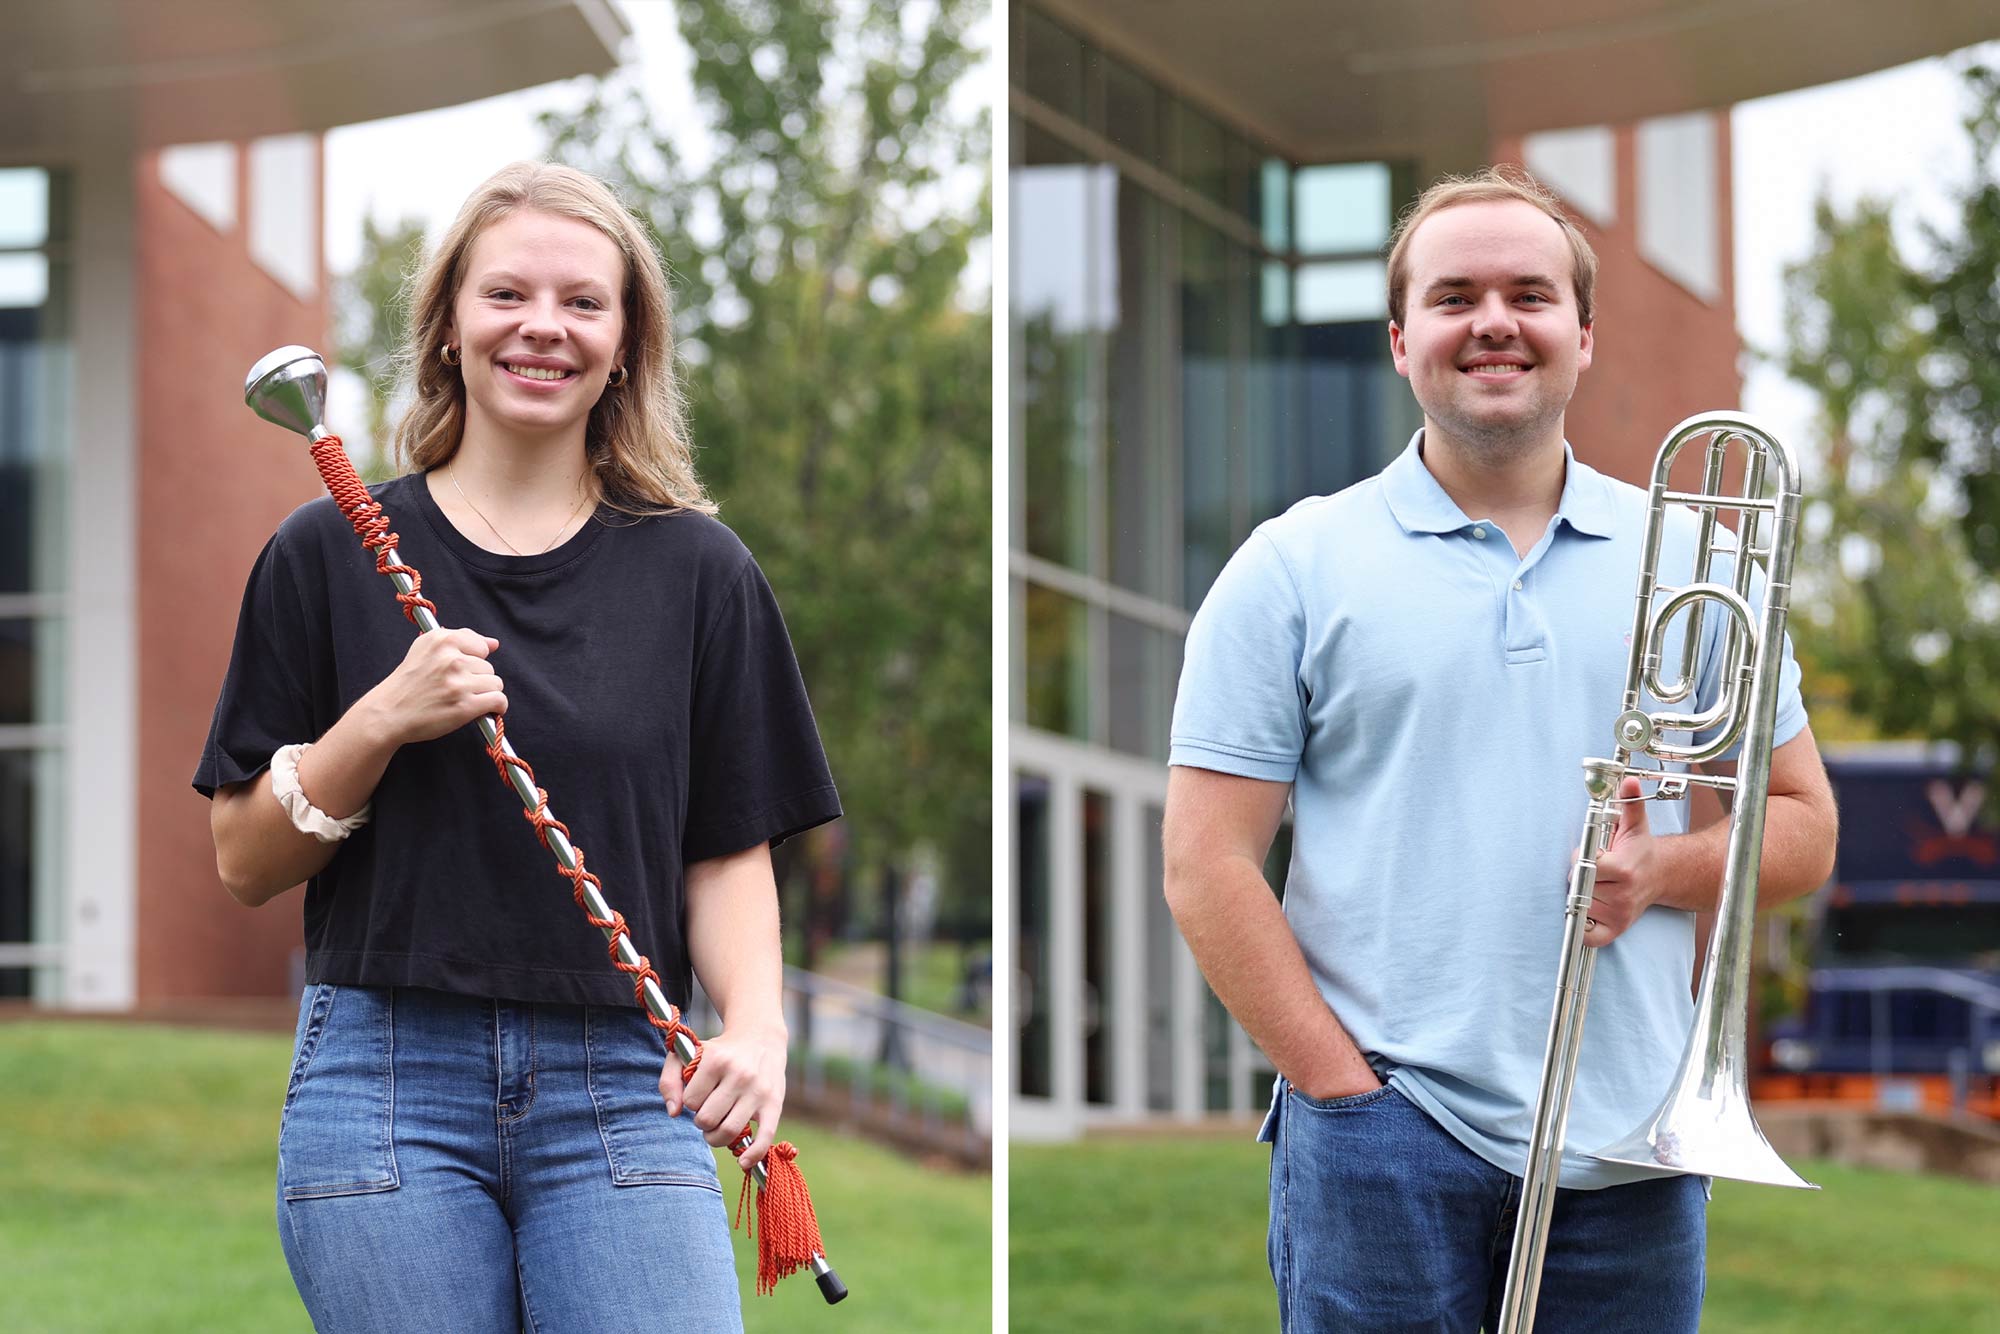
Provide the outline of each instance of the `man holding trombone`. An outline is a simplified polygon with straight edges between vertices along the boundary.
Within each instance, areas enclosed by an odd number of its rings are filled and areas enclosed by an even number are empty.
[[[1552,195],[1521,171],[1443,180],[1422,194],[1392,236],[1389,276],[1391,354],[1423,411],[1424,428],[1382,473],[1334,496],[1307,500],[1257,529],[1219,577],[1191,627],[1174,721],[1165,832],[1167,900],[1210,985],[1281,1074],[1261,1137],[1273,1145],[1269,1250],[1283,1328],[1300,1331],[1473,1331],[1498,1325],[1550,1027],[1551,969],[1562,936],[1565,871],[1578,851],[1581,758],[1609,753],[1627,667],[1649,495],[1578,463],[1564,438],[1564,411],[1592,356],[1595,254]],[[1594,1160],[1586,1152],[1625,1134],[1657,1107],[1691,1030],[1696,915],[1715,911],[1730,837],[1726,822],[1689,834],[1684,800],[1648,815],[1638,778],[1610,785],[1624,801],[1576,908],[1597,1005],[1577,1052],[1560,1180],[1542,1249],[1538,1331],[1695,1331],[1704,1283],[1705,1177]],[[1811,891],[1831,872],[1836,814],[1785,643],[1768,656],[1775,692],[1767,765],[1760,901],[1769,906]],[[1666,630],[1663,661],[1685,664],[1703,710],[1727,694],[1743,651],[1713,614],[1682,616]],[[1662,569],[1691,569],[1704,525],[1679,507],[1663,518]],[[1290,798],[1294,853],[1281,908],[1260,871]],[[1727,779],[1741,746],[1699,767]],[[1762,574],[1751,573],[1742,603],[1762,605]],[[1733,730],[1704,712],[1698,741]]]

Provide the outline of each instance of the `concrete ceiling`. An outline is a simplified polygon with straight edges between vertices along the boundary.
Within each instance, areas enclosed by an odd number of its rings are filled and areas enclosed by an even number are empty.
[[[0,42],[0,160],[55,160],[100,147],[137,148],[305,131],[453,105],[554,80],[611,69],[628,29],[607,0],[179,0],[9,0],[5,42]]]
[[[1219,108],[1287,155],[1304,162],[1405,154],[1471,144],[1476,154],[1495,137],[1553,128],[1618,122],[1727,104],[1859,75],[2000,37],[2000,4],[1992,0],[1928,0],[1918,4],[1863,0],[1555,0],[1510,6],[1459,0],[1271,0],[1235,6],[1202,0],[1035,0],[1058,20],[1179,90]]]

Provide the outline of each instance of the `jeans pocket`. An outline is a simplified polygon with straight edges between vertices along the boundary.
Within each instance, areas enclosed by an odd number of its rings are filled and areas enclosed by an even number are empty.
[[[722,1190],[713,1153],[689,1112],[670,1117],[659,1093],[658,1080],[666,1058],[665,1049],[641,1010],[589,1005],[585,1009],[586,1081],[614,1186],[680,1185]]]
[[[1290,1096],[1298,1102],[1311,1109],[1324,1112],[1349,1110],[1368,1107],[1386,1100],[1394,1090],[1389,1084],[1385,1083],[1377,1088],[1356,1094],[1328,1099],[1315,1098],[1305,1094],[1293,1086],[1286,1085]]]
[[[312,984],[302,993],[299,1016],[295,1031],[295,1049],[280,1120],[288,1116],[323,1034],[326,1019],[331,1007],[335,988],[328,984]]]
[[[281,1197],[288,1201],[388,1191],[400,1185],[394,1151],[393,994],[390,990],[319,985],[304,1006],[293,1070],[280,1125],[278,1175]]]

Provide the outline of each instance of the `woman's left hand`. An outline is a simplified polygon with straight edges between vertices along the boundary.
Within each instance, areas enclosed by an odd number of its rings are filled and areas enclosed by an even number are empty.
[[[755,1139],[736,1157],[746,1172],[763,1159],[775,1139],[784,1101],[788,1035],[782,1023],[728,1028],[703,1043],[700,1064],[684,1090],[679,1059],[670,1056],[662,1071],[658,1087],[671,1115],[679,1115],[684,1105],[691,1110],[709,1145],[719,1147],[733,1145],[753,1123]]]

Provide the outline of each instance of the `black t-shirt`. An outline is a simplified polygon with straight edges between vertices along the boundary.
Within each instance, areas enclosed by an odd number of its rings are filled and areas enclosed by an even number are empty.
[[[500,640],[492,661],[509,701],[505,732],[633,934],[675,1004],[686,1005],[692,976],[685,944],[684,865],[802,832],[841,814],[804,689],[773,593],[746,547],[722,523],[693,512],[636,519],[605,509],[557,549],[535,556],[493,555],[465,539],[441,513],[420,473],[371,487],[445,627],[467,627]],[[308,981],[380,986],[409,985],[512,1000],[633,1005],[631,981],[609,964],[604,936],[588,922],[471,723],[443,738],[398,749],[373,796],[373,819],[350,836],[306,890],[304,915]],[[280,745],[316,739],[402,661],[414,633],[384,576],[329,497],[294,511],[263,550],[249,577],[229,666],[193,785],[202,793],[258,775]]]

